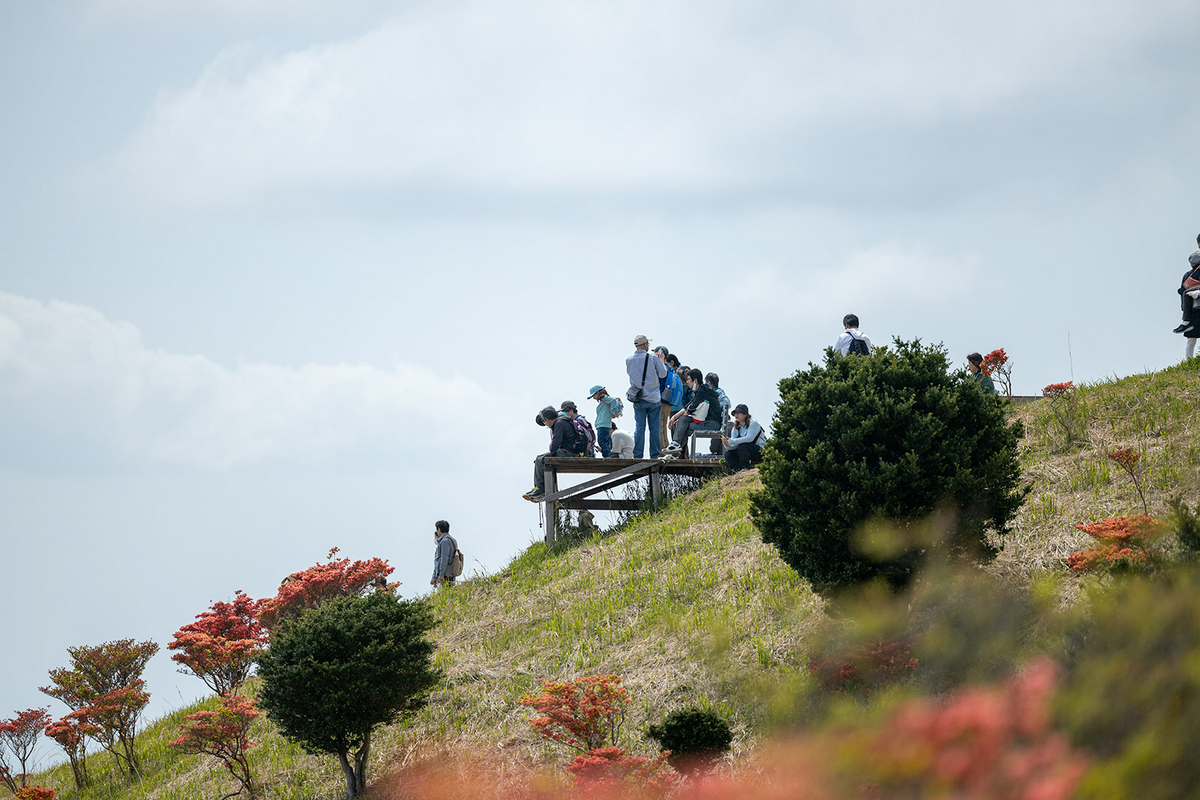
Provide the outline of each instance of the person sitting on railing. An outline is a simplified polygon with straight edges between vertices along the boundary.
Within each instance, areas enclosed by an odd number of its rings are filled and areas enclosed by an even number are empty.
[[[668,458],[687,457],[687,441],[692,432],[698,430],[720,430],[722,415],[720,399],[713,387],[703,382],[703,373],[698,369],[692,368],[685,375],[687,385],[692,391],[692,400],[679,412],[672,416],[669,424],[673,433],[673,440],[665,452]]]
[[[739,404],[732,411],[736,423],[730,437],[723,441],[726,447],[725,460],[730,469],[735,472],[743,470],[762,462],[762,447],[765,441],[765,432],[757,421],[752,419],[745,404]]]
[[[545,496],[545,481],[544,460],[549,457],[574,457],[579,455],[579,435],[571,418],[561,414],[552,407],[545,407],[537,417],[537,424],[551,428],[551,442],[549,451],[536,456],[534,464],[535,487],[523,495],[524,499],[534,502],[541,502]]]

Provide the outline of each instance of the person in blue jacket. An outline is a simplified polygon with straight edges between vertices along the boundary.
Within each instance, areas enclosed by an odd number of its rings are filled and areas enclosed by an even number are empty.
[[[723,440],[726,447],[725,460],[728,467],[735,472],[744,470],[762,462],[762,448],[766,440],[766,435],[760,424],[751,418],[748,408],[745,404],[739,404],[733,410],[735,425],[729,437]]]

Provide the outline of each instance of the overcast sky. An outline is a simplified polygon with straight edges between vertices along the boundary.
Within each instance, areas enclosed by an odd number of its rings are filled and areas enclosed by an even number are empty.
[[[950,0],[906,2],[300,2],[296,0],[6,0],[0,7],[0,519],[5,607],[0,619],[0,717],[47,700],[36,691],[71,646],[131,636],[160,642],[215,600],[273,594],[282,576],[321,560],[333,545],[352,558],[386,557],[409,596],[429,588],[433,520],[450,518],[471,568],[494,571],[539,534],[537,509],[521,499],[546,433],[531,423],[538,407],[583,396],[597,382],[621,392],[632,336],[643,332],[693,366],[718,372],[732,399],[769,419],[779,378],[821,357],[851,310],[877,343],[898,336],[945,343],[956,364],[970,351],[1007,348],[1018,393],[1161,367],[1182,357],[1176,288],[1200,227],[1200,70],[1195,66],[1200,7],[1194,0],[969,4]],[[148,672],[155,716],[203,692],[160,654]]]

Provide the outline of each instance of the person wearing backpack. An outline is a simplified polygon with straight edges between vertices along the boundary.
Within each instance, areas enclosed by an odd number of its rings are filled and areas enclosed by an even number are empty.
[[[601,385],[595,385],[590,389],[589,398],[597,401],[597,406],[595,416],[595,423],[596,441],[603,458],[611,457],[612,446],[611,429],[614,425],[613,421],[622,414],[623,408],[619,399],[608,394],[605,387]]]
[[[653,351],[666,367],[667,373],[660,381],[660,402],[659,432],[661,448],[666,449],[670,441],[670,437],[668,424],[672,413],[680,409],[675,405],[682,394],[682,381],[680,375],[672,364],[678,365],[678,359],[670,353],[666,346],[659,346]]]
[[[688,457],[687,446],[689,436],[696,430],[720,430],[722,413],[719,397],[713,387],[702,382],[703,374],[700,370],[692,368],[686,375],[686,380],[693,393],[691,402],[678,413],[671,417],[670,426],[673,432],[673,440],[665,454],[671,458]]]
[[[847,314],[843,319],[844,331],[835,342],[834,351],[842,355],[869,355],[872,350],[871,340],[859,331],[859,318],[853,314]]]
[[[1180,296],[1183,322],[1173,331],[1184,335],[1186,339],[1185,359],[1193,358],[1197,338],[1200,337],[1200,249],[1189,255],[1189,270],[1184,273],[1178,292]],[[1200,236],[1197,236],[1197,245],[1200,246]]]
[[[742,471],[762,462],[762,448],[766,439],[765,432],[757,421],[752,419],[745,404],[739,404],[732,411],[735,423],[731,436],[723,441],[726,447],[725,460],[728,467],[735,472]]]
[[[439,519],[435,524],[435,552],[433,576],[429,585],[449,584],[454,585],[457,576],[462,575],[463,563],[463,557],[455,539],[449,535],[450,527],[449,521]]]
[[[626,364],[630,387],[627,391],[627,399],[633,407],[635,418],[634,450],[636,458],[642,458],[648,438],[650,458],[658,459],[661,451],[661,443],[658,432],[660,398],[659,381],[666,376],[666,364],[649,352],[649,339],[644,335],[639,335],[634,338],[635,353],[627,357]]]
[[[595,430],[585,417],[579,413],[573,401],[566,400],[561,404],[560,410],[574,425],[577,436],[575,450],[577,455],[585,457],[593,457],[597,440]]]
[[[715,373],[711,372],[705,375],[705,383],[715,391],[719,399],[721,410],[721,429],[723,433],[723,438],[727,438],[732,430],[731,408],[732,404],[727,395],[719,385],[719,376]],[[722,441],[714,438],[710,442],[710,454],[719,455],[723,452]]]
[[[550,449],[536,457],[534,463],[535,484],[533,489],[524,494],[523,498],[533,502],[541,502],[545,496],[545,485],[544,462],[547,457],[574,457],[579,455],[580,446],[578,433],[572,419],[565,414],[561,414],[550,406],[543,409],[537,417],[537,424],[551,429],[551,438]]]

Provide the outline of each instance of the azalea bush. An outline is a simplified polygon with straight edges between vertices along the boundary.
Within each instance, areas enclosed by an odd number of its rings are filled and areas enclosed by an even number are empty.
[[[45,709],[27,709],[6,720],[0,720],[0,742],[12,752],[19,765],[21,786],[26,785],[29,761],[39,738],[47,725],[51,720]],[[11,791],[16,792],[17,788],[15,778],[8,764],[4,764],[3,782]]]
[[[1068,447],[1075,442],[1082,433],[1082,424],[1077,389],[1072,381],[1050,384],[1043,388],[1043,396],[1048,402],[1052,418],[1063,434],[1064,444]]]
[[[67,755],[72,771],[76,788],[84,788],[88,782],[86,742],[88,737],[99,733],[99,727],[86,719],[86,715],[79,711],[74,711],[47,725],[44,732],[47,737],[55,741]]]
[[[57,800],[58,795],[55,789],[40,786],[25,786],[18,789],[15,794],[16,800]]]
[[[135,744],[138,723],[150,697],[140,676],[149,660],[160,648],[152,641],[136,642],[132,639],[121,639],[94,646],[67,647],[72,664],[71,668],[58,668],[50,671],[51,684],[39,690],[62,702],[77,713],[77,719],[95,727],[94,737],[114,758],[119,769],[137,775],[138,762]]]
[[[181,727],[181,735],[168,745],[185,753],[210,755],[218,759],[239,785],[238,793],[244,792],[251,797],[255,796],[255,787],[247,752],[257,744],[249,738],[250,725],[260,714],[253,701],[243,696],[234,695],[219,697],[220,708],[215,711],[202,711],[187,716]]]
[[[631,755],[618,744],[629,696],[621,685],[622,679],[615,674],[585,676],[570,682],[543,682],[541,695],[526,695],[518,702],[540,713],[529,722],[533,731],[549,741],[579,752],[567,767],[580,790],[587,794],[610,794],[633,786],[644,795],[656,795],[667,792],[677,782],[677,774],[667,766],[665,752],[652,759]]]
[[[1006,397],[1012,398],[1012,386],[1011,382],[1012,364],[1004,349],[1000,348],[986,354],[981,365],[981,370],[1001,386]]]
[[[1077,525],[1076,528],[1098,540],[1101,544],[1072,554],[1068,559],[1068,566],[1074,572],[1144,572],[1152,570],[1160,559],[1163,550],[1158,547],[1158,542],[1168,529],[1165,524],[1146,515],[1136,515],[1111,518],[1097,522]]]
[[[285,619],[297,617],[305,610],[318,607],[321,603],[336,597],[362,596],[373,589],[381,589],[393,592],[398,584],[388,584],[386,579],[394,570],[385,560],[378,558],[352,562],[349,558],[334,559],[339,549],[334,547],[329,554],[327,563],[315,565],[285,578],[275,597],[262,600],[258,606],[258,621],[271,632]]]
[[[806,665],[820,690],[826,692],[846,692],[870,695],[886,684],[895,682],[912,673],[918,666],[918,659],[913,656],[909,641],[898,640],[881,640],[869,645],[857,647],[848,651],[831,655],[815,654],[809,656]]]
[[[256,652],[264,646],[267,638],[266,631],[258,619],[259,603],[238,590],[233,603],[217,602],[174,634],[174,640],[168,644],[168,649],[177,651],[171,659],[185,668],[180,671],[198,676],[217,695],[226,696],[235,692],[248,677]]]

